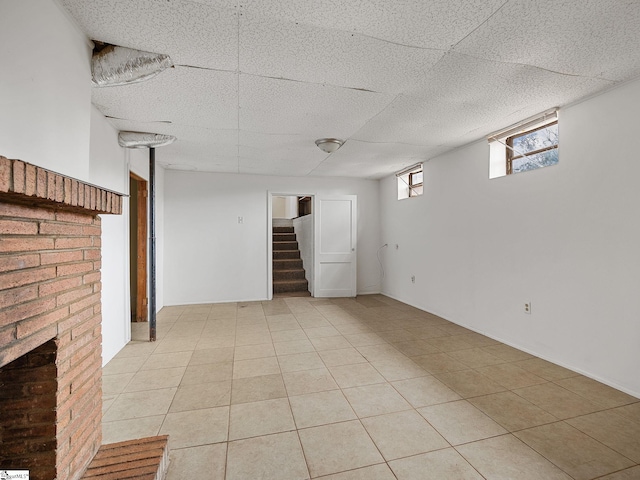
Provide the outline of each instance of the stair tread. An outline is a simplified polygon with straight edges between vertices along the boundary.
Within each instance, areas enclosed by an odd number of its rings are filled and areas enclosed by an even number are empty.
[[[300,260],[300,252],[298,251],[279,251],[275,250],[273,253],[273,260]]]
[[[303,291],[281,292],[274,292],[273,297],[276,298],[299,297],[311,297],[311,292],[307,291],[309,290],[305,290]]]
[[[288,262],[288,264],[280,263],[277,260],[273,262],[273,271],[292,271],[305,270],[300,259],[296,260],[298,261],[292,262]],[[294,258],[290,260],[295,260]]]
[[[275,269],[277,270],[273,270],[273,280],[300,280],[305,278],[305,272],[303,269],[293,270],[279,270]]]

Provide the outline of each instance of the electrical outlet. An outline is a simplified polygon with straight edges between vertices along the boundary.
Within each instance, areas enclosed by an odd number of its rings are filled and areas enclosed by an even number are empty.
[[[411,278],[412,283],[415,284],[415,275],[412,275]]]
[[[242,216],[238,216],[238,224],[243,224],[244,222],[244,218]]]
[[[531,302],[529,302],[524,304],[524,310],[525,314],[531,314],[532,310],[532,306]]]

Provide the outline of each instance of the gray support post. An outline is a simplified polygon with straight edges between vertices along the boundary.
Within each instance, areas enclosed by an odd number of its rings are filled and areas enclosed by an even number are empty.
[[[155,148],[149,148],[149,193],[150,203],[149,207],[150,213],[150,287],[149,310],[149,328],[150,342],[156,341],[156,247],[155,224]]]

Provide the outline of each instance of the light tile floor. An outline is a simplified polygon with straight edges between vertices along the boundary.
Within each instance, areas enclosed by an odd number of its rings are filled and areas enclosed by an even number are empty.
[[[148,343],[148,324],[132,324],[132,340],[104,369],[103,386],[104,396],[103,443],[162,434],[170,434],[171,462],[168,479],[287,480],[318,478],[339,480],[436,479],[640,479],[640,403],[639,399],[387,297],[376,295],[349,299],[281,298],[268,302],[166,307],[158,315],[158,342]]]

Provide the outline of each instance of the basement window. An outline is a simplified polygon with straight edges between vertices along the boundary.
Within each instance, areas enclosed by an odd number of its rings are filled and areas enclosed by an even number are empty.
[[[494,178],[555,165],[559,162],[558,150],[559,143],[557,109],[534,118],[527,120],[505,130],[496,133],[488,137],[490,149],[490,178]]]
[[[396,173],[398,192],[398,200],[402,199],[419,196],[423,194],[423,164],[419,163],[408,168],[400,172]]]

